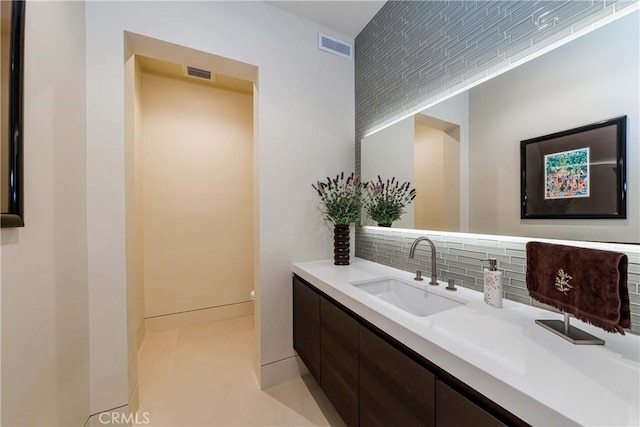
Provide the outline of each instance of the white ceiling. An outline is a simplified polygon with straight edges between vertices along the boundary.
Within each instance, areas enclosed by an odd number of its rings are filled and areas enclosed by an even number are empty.
[[[322,25],[343,35],[355,38],[366,25],[387,1],[356,0],[344,1],[311,1],[264,1],[267,3],[300,17],[304,18]]]

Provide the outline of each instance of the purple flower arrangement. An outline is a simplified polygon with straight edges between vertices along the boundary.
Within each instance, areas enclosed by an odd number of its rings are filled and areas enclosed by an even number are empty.
[[[410,188],[410,182],[401,183],[394,178],[383,180],[379,175],[377,181],[363,182],[353,173],[347,176],[342,172],[334,178],[327,177],[325,181],[320,181],[311,185],[320,197],[324,210],[325,219],[337,225],[347,225],[359,220],[362,207],[369,217],[380,225],[390,225],[404,214],[406,205],[415,199],[416,193],[415,189]]]
[[[416,196],[416,189],[410,189],[410,182],[399,183],[395,178],[384,180],[378,175],[378,180],[363,184],[363,197],[362,204],[369,217],[380,225],[389,226],[400,218],[405,211],[404,209]]]
[[[334,178],[327,177],[325,181],[320,181],[311,185],[320,197],[324,208],[323,212],[326,219],[337,225],[348,225],[359,220],[361,208],[361,194],[363,186],[358,177],[353,173],[347,176],[342,172]]]

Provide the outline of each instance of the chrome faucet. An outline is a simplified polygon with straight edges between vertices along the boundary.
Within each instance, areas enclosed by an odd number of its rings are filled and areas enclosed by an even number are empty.
[[[428,283],[431,285],[438,285],[437,279],[436,266],[436,257],[437,255],[435,246],[433,242],[428,238],[424,236],[420,236],[412,244],[410,250],[409,259],[414,259],[415,254],[415,250],[417,246],[420,242],[425,241],[429,243],[431,250],[431,281]],[[421,280],[421,273],[418,269],[415,280]]]

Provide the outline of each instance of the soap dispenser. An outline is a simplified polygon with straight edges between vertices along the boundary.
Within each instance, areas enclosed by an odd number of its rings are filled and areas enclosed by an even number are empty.
[[[502,290],[502,272],[498,271],[496,267],[497,263],[496,259],[491,258],[487,260],[489,264],[488,269],[484,268],[484,302],[489,305],[496,308],[502,308],[503,291]]]

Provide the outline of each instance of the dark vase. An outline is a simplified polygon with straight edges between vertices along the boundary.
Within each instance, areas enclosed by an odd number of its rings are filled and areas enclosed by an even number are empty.
[[[391,227],[392,224],[390,223],[378,223],[378,226],[381,227]]]
[[[350,234],[349,225],[337,225],[337,223],[334,227],[334,265],[349,265],[350,255],[349,256],[350,249],[349,238],[350,240],[349,232]]]

